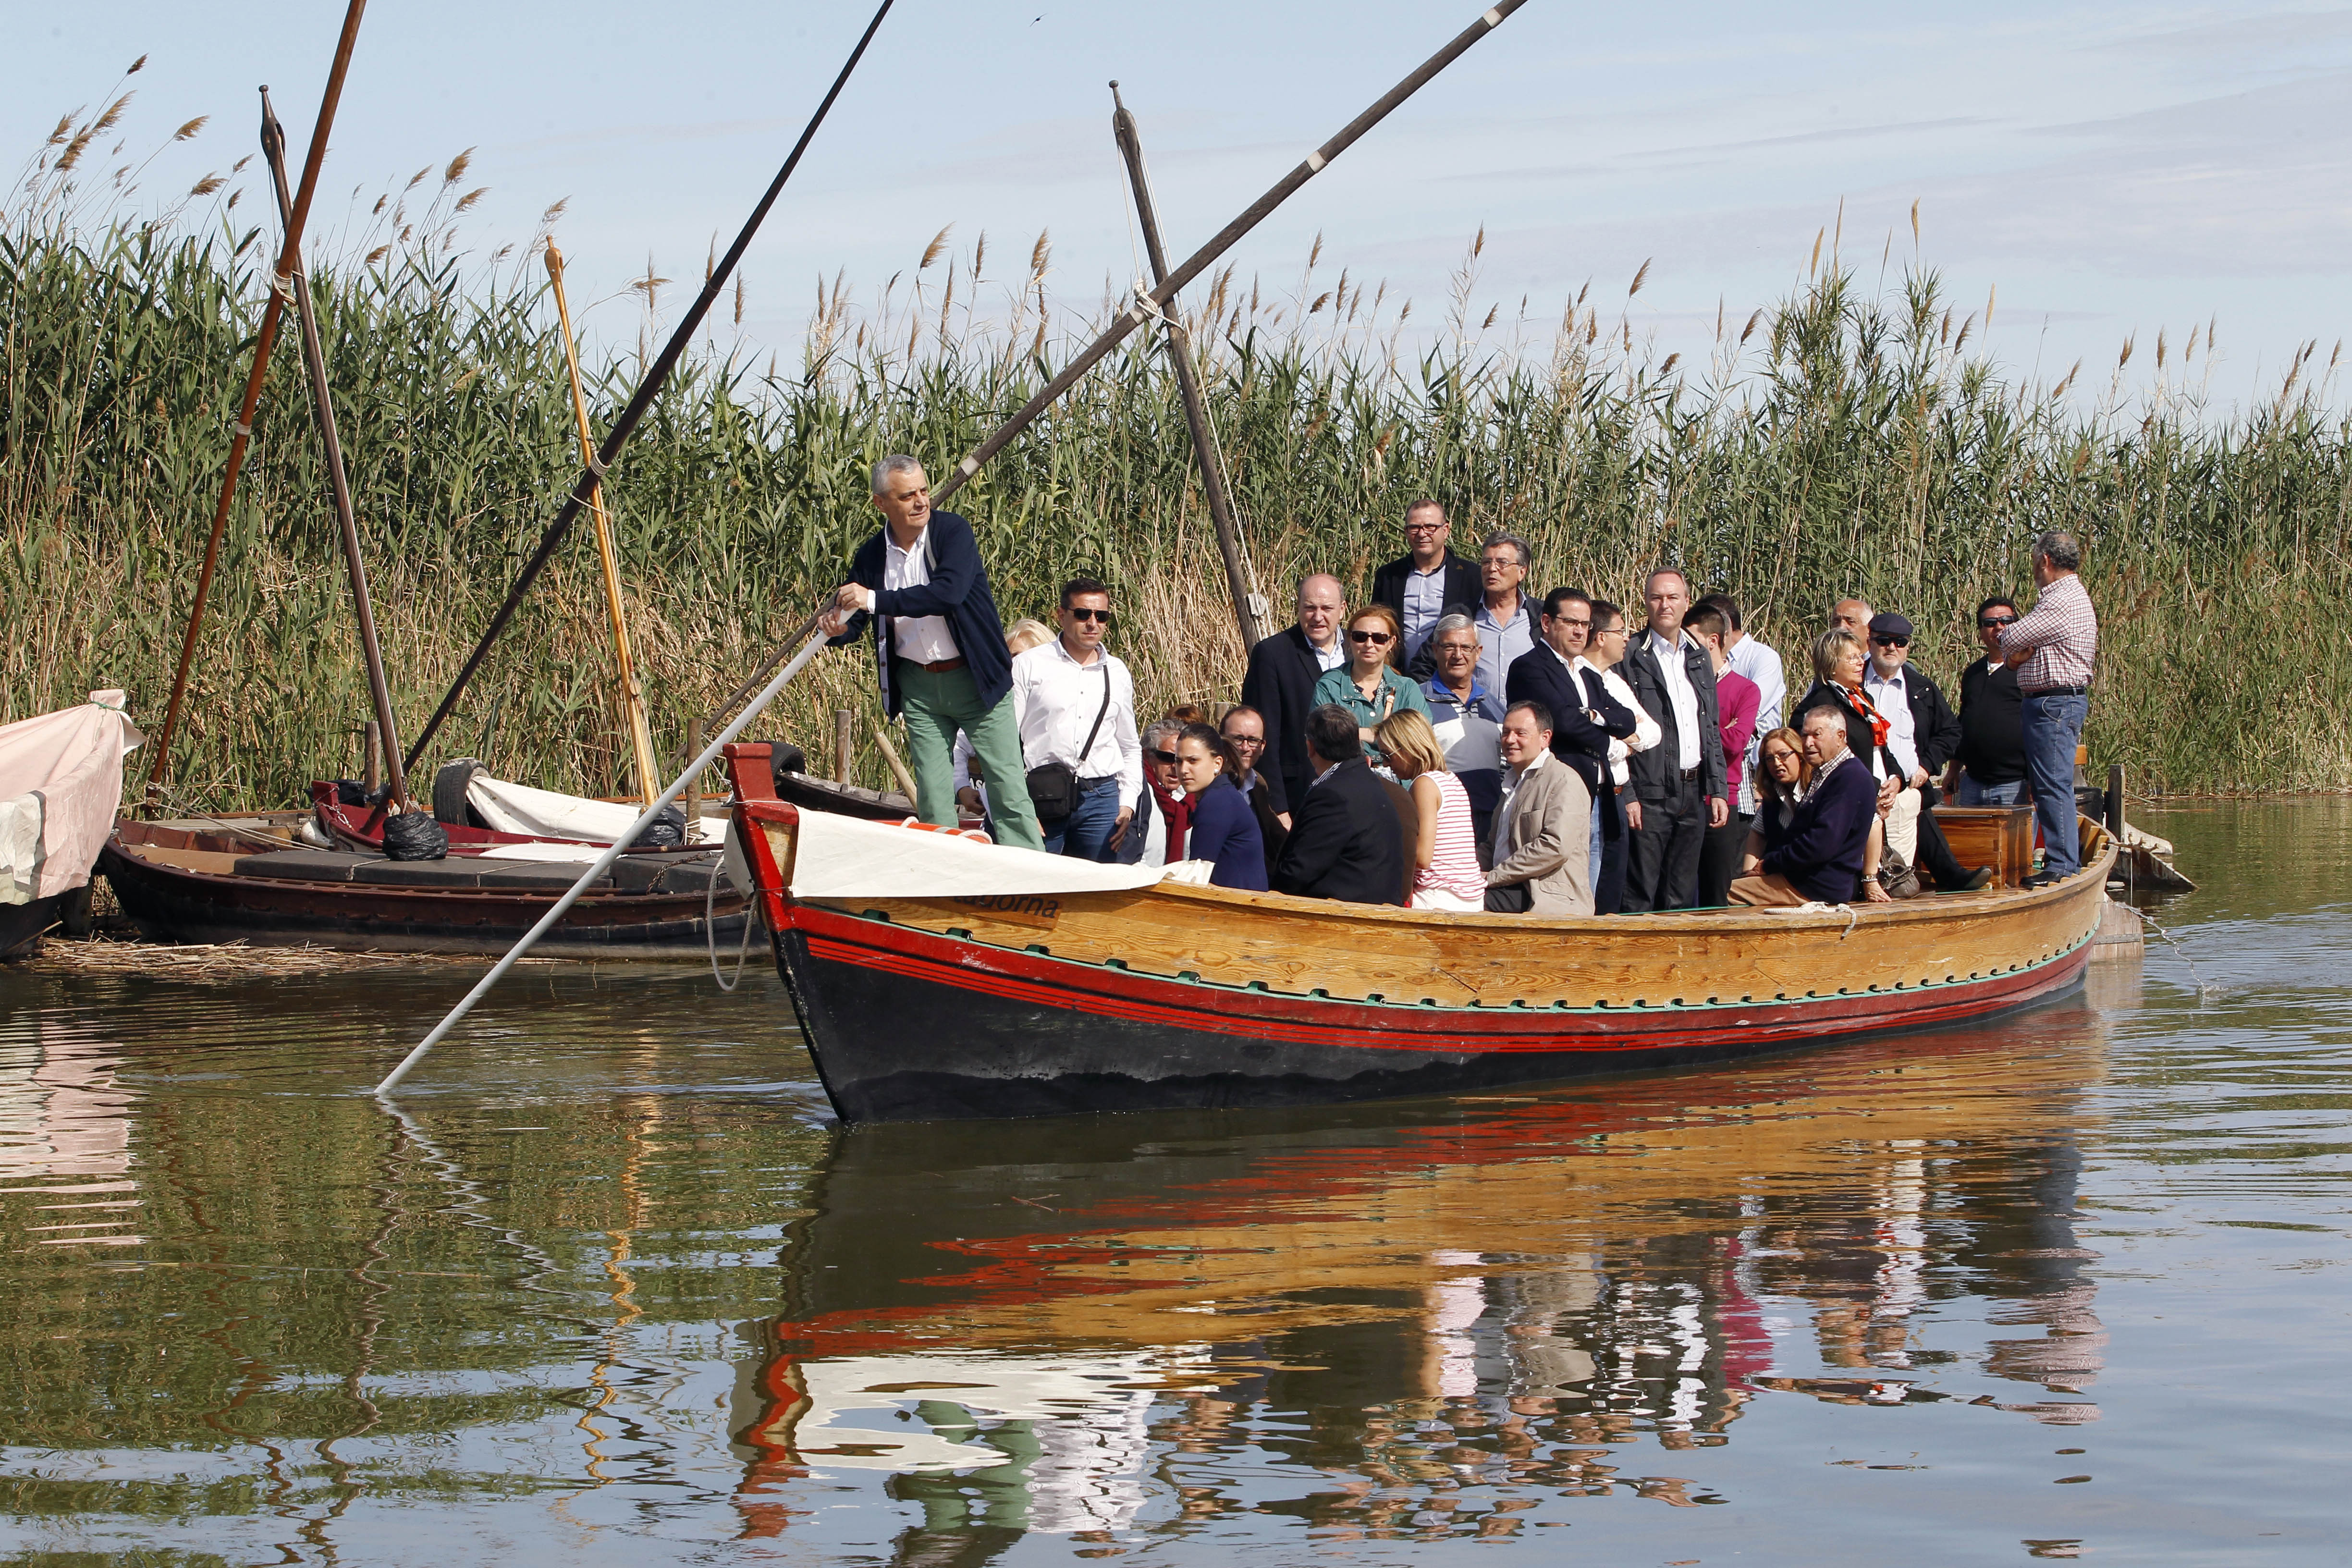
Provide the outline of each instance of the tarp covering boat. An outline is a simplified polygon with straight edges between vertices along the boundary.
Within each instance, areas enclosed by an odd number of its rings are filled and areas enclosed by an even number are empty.
[[[68,891],[86,884],[121,803],[123,757],[144,740],[124,713],[125,692],[112,689],[89,692],[88,703],[0,727],[0,904],[25,905]]]
[[[1121,891],[1152,886],[1164,879],[1164,868],[1102,864],[1003,845],[959,833],[880,823],[813,811],[803,814],[789,889],[795,898],[854,899],[992,897]],[[730,874],[740,863],[730,854]]]
[[[611,844],[633,825],[642,810],[636,804],[582,797],[500,780],[478,771],[466,781],[466,802],[484,826],[500,832],[598,844]],[[709,845],[721,842],[727,830],[726,819],[704,819],[700,842]]]

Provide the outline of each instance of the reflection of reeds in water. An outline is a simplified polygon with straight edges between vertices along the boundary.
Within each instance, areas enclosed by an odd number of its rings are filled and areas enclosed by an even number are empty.
[[[1586,288],[1555,324],[1480,305],[1475,247],[1428,341],[1410,301],[1322,262],[1318,249],[1293,289],[1216,272],[1184,300],[1252,558],[1278,622],[1299,574],[1330,569],[1361,592],[1419,494],[1447,502],[1462,545],[1501,525],[1534,539],[1538,587],[1568,580],[1632,603],[1643,563],[1671,558],[1755,606],[1757,629],[1795,656],[1835,595],[1855,591],[1918,622],[1922,662],[1947,678],[1972,653],[1968,614],[1987,591],[2024,591],[2030,535],[2053,524],[2084,532],[2107,635],[2091,743],[2157,788],[2335,785],[2352,760],[2336,712],[2352,700],[2352,651],[2323,637],[2287,658],[2244,657],[2279,617],[2322,613],[2346,595],[2347,426],[2328,406],[2335,358],[2300,353],[2275,395],[2240,413],[2207,406],[2211,326],[2119,360],[2102,393],[2008,383],[1968,350],[1983,326],[1921,268],[1879,296],[1827,254],[1792,298],[1745,319],[1725,316],[1707,360],[1653,359],[1628,321],[1633,290]],[[17,654],[0,673],[0,719],[68,703],[97,684],[126,685],[140,713],[161,707],[267,268],[258,236],[105,216],[53,153],[8,202],[0,267],[0,581]],[[798,365],[710,352],[685,365],[610,481],[648,692],[667,749],[791,626],[874,524],[864,471],[887,450],[912,449],[940,472],[1034,389],[1080,321],[1051,291],[1045,237],[1008,275],[946,234],[864,304],[838,276],[821,284]],[[560,349],[530,256],[466,267],[454,231],[464,169],[390,193],[317,279],[331,374],[399,707],[413,725],[440,694],[572,473]],[[1176,395],[1160,350],[1139,333],[963,492],[1008,617],[1046,609],[1061,579],[1085,570],[1113,583],[1147,707],[1234,695],[1241,663]],[[177,777],[238,805],[289,799],[306,778],[354,773],[364,693],[294,356],[275,365],[202,651]],[[604,793],[622,775],[598,590],[585,532],[523,609],[447,736],[445,755],[491,741],[496,770],[555,787]],[[759,732],[821,739],[829,708],[874,708],[864,658],[823,660]],[[626,395],[640,363],[625,351],[592,375],[600,425]],[[635,289],[650,343],[666,298],[650,266]]]

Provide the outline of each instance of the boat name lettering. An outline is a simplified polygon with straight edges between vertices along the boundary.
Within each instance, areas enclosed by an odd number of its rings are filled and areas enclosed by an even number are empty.
[[[974,908],[990,911],[1031,916],[1046,919],[1057,919],[1060,908],[1058,900],[1035,896],[982,896],[961,899],[957,901]]]

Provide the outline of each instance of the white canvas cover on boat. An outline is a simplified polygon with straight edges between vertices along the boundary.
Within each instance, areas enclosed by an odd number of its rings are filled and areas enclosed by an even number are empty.
[[[496,830],[542,837],[562,837],[607,846],[627,830],[642,811],[633,803],[596,800],[522,785],[476,772],[467,782],[467,800],[484,824]],[[724,838],[728,819],[705,816],[698,843],[716,846]]]
[[[1134,889],[1153,885],[1163,878],[1165,868],[1099,864],[950,834],[803,809],[799,814],[799,842],[790,890],[795,898],[938,898],[1053,894]],[[730,850],[730,875],[739,875],[737,856]]]
[[[25,904],[84,885],[119,812],[122,791],[122,758],[144,740],[124,714],[124,691],[111,689],[90,692],[87,704],[0,726],[0,903]]]

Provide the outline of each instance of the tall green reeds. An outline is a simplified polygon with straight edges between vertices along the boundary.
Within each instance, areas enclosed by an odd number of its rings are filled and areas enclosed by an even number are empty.
[[[1410,305],[1343,276],[1276,294],[1223,273],[1190,302],[1203,374],[1258,575],[1277,613],[1302,572],[1329,569],[1360,587],[1398,546],[1404,504],[1426,493],[1449,506],[1460,542],[1505,526],[1534,540],[1537,585],[1570,582],[1633,604],[1644,565],[1667,561],[1738,596],[1797,671],[1832,599],[1853,592],[1920,625],[1919,659],[1948,679],[1970,654],[1969,612],[1987,592],[2028,593],[2028,542],[2053,525],[2082,533],[2105,633],[2090,739],[2096,756],[2132,764],[2139,786],[2169,791],[2335,787],[2351,773],[2352,654],[2323,629],[2345,598],[2352,426],[2327,410],[2302,358],[2271,403],[2224,419],[2168,386],[2183,366],[2159,346],[2158,383],[2090,403],[2010,381],[1976,357],[1931,271],[1871,290],[1832,261],[1787,302],[1721,327],[1711,363],[1650,363],[1614,309],[1582,300],[1540,333],[1469,305],[1475,250],[1433,346],[1411,349]],[[21,206],[0,237],[0,589],[8,626],[0,720],[19,718],[119,683],[149,718],[161,711],[266,279],[268,247],[250,232],[191,233],[169,220],[104,227]],[[874,522],[864,475],[875,458],[904,448],[944,468],[1040,384],[1059,348],[1044,237],[1008,280],[942,244],[862,310],[839,280],[820,287],[802,364],[764,369],[715,349],[686,364],[609,483],[660,738],[667,747],[806,612]],[[313,279],[398,704],[412,727],[428,711],[544,524],[574,462],[553,321],[529,264],[467,269],[436,230],[408,222]],[[1171,373],[1139,335],[963,491],[1007,616],[1045,613],[1060,579],[1083,570],[1113,583],[1148,704],[1233,696],[1242,668]],[[215,805],[290,801],[309,777],[351,773],[366,701],[314,438],[290,351],[275,366],[213,600],[173,777]],[[437,752],[484,751],[500,773],[562,789],[610,791],[624,765],[585,534],[503,639]],[[833,653],[758,732],[818,741],[835,705],[874,711],[866,655]],[[603,418],[625,396],[640,358],[619,353],[594,377]]]

